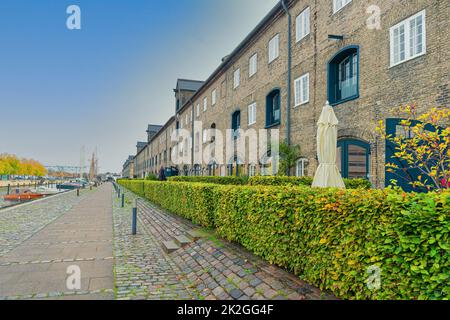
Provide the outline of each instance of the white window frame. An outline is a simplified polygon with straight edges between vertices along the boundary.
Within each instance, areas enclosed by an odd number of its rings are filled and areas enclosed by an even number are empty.
[[[333,14],[338,12],[344,8],[345,7],[353,1],[351,0],[333,0]]]
[[[305,177],[306,175],[305,168],[308,161],[306,158],[301,158],[296,161],[296,176],[299,177]]]
[[[309,72],[294,80],[294,101],[295,107],[305,104],[309,102],[310,94],[310,85]],[[304,85],[306,81],[306,93],[304,89],[305,87]]]
[[[200,103],[197,103],[196,110],[197,108],[197,112],[196,117],[198,118],[200,115]]]
[[[257,73],[258,66],[257,68],[258,54],[256,53],[252,55],[249,60],[249,77],[251,77]]]
[[[255,176],[256,176],[256,168],[257,170],[256,164],[250,164],[249,167],[249,171],[248,173],[250,177]]]
[[[217,99],[217,91],[215,88],[212,92],[211,96],[212,106],[216,105]]]
[[[269,42],[268,46],[268,50],[269,64],[275,60],[279,57],[279,48],[280,34],[276,34]]]
[[[256,101],[248,106],[248,125],[250,126],[256,123]]]
[[[238,88],[240,85],[240,68],[239,68],[235,70],[233,76],[234,79],[233,86],[234,89]]]
[[[203,100],[203,111],[205,112],[207,111],[208,99],[206,96]]]
[[[390,67],[393,67],[426,54],[427,49],[426,24],[426,9],[419,12],[395,25],[390,28]],[[422,52],[418,53],[411,53],[411,38],[410,22],[418,18],[420,16],[422,16]],[[403,26],[404,28],[404,35],[405,43],[404,41],[405,59],[401,60],[394,62],[394,47],[395,45],[394,40],[394,36],[395,30],[396,30]]]
[[[296,21],[296,42],[298,42],[310,34],[310,7],[307,7],[297,16]]]

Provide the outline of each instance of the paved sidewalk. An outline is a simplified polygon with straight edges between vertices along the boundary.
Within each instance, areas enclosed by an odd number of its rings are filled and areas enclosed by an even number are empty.
[[[75,193],[68,194],[24,207],[10,210],[4,213],[0,212],[0,220],[5,216],[9,217],[9,229],[0,233],[3,237],[5,243],[0,243],[0,299],[113,299],[114,279],[113,275],[111,184],[106,184],[93,191],[86,190],[82,191],[81,197],[77,198]],[[79,266],[81,273],[81,290],[71,290],[67,289],[66,281],[68,276],[67,271],[68,266]],[[29,233],[23,236],[14,230],[19,227]],[[51,216],[44,222],[39,222],[40,212],[44,217]],[[29,216],[22,214],[28,212]]]
[[[166,299],[187,300],[250,300],[291,299],[296,300],[315,299],[335,299],[335,298],[302,281],[297,277],[277,267],[270,265],[241,247],[218,238],[210,231],[204,230],[184,219],[163,210],[142,199],[139,201],[138,232],[137,236],[131,236],[131,208],[137,197],[130,192],[126,192],[127,202],[126,208],[122,209],[116,196],[113,196],[113,207],[115,242],[115,261],[117,299],[151,299],[162,300]],[[163,250],[165,242],[173,240],[177,236],[190,234],[193,230],[202,236],[170,253]]]

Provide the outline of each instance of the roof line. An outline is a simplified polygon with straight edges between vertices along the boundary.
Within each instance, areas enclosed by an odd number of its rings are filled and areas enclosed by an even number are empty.
[[[281,2],[277,2],[277,3],[271,10],[258,24],[239,44],[224,60],[204,82],[204,83],[188,101],[179,109],[178,113],[183,111],[189,103],[192,103],[193,98],[198,96],[198,95],[204,88],[208,86],[209,82],[213,79],[224,69],[231,63],[234,58],[246,45],[252,38],[256,36],[261,29],[280,11],[282,11],[282,7]],[[290,0],[290,4],[296,0]]]

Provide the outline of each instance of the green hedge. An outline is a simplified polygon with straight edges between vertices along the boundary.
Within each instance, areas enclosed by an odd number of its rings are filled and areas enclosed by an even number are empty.
[[[248,177],[244,176],[237,177],[235,176],[223,176],[225,177],[219,176],[174,176],[176,177],[171,177],[167,180],[174,182],[182,182],[205,183],[209,183],[227,185],[245,185],[248,181]]]
[[[311,186],[313,182],[313,177],[299,177],[277,176],[257,176],[249,178],[249,185],[282,186],[292,185],[296,186]],[[366,189],[371,189],[371,184],[368,180],[364,179],[343,179],[347,189],[360,189],[358,188]]]
[[[306,281],[343,299],[450,299],[449,275],[450,271],[449,239],[450,223],[450,193],[406,194],[392,190],[342,190],[287,186],[278,187],[266,186],[226,186],[211,184],[145,182],[143,188],[148,199],[173,212],[208,227],[215,227],[221,236],[231,241],[236,242],[270,262],[290,270]],[[366,284],[368,277],[367,271],[370,266],[381,267],[381,288],[375,291],[369,290]],[[119,181],[130,190],[142,190],[142,182]]]
[[[219,176],[174,176],[176,177],[171,177],[167,180],[174,182],[211,183],[225,185],[247,185],[282,186],[290,185],[299,186],[311,186],[313,181],[313,177],[298,177],[276,176],[257,176],[251,177],[243,176],[239,177],[231,176],[227,176],[223,177]],[[359,188],[368,189],[372,188],[370,182],[364,179],[344,179],[347,189],[357,189]]]

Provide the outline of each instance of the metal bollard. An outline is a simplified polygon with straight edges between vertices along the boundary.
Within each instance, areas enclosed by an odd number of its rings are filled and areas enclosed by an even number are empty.
[[[121,207],[124,208],[125,200],[125,196],[123,192],[122,195]]]
[[[137,233],[137,208],[135,208],[137,207],[133,208],[132,215],[132,235],[136,235]]]
[[[121,196],[121,191],[122,190],[118,189],[118,198],[122,197]]]
[[[77,197],[81,196],[80,195],[80,190],[81,189],[77,188]]]
[[[11,194],[10,193],[10,184],[8,184],[7,189],[7,195]]]

